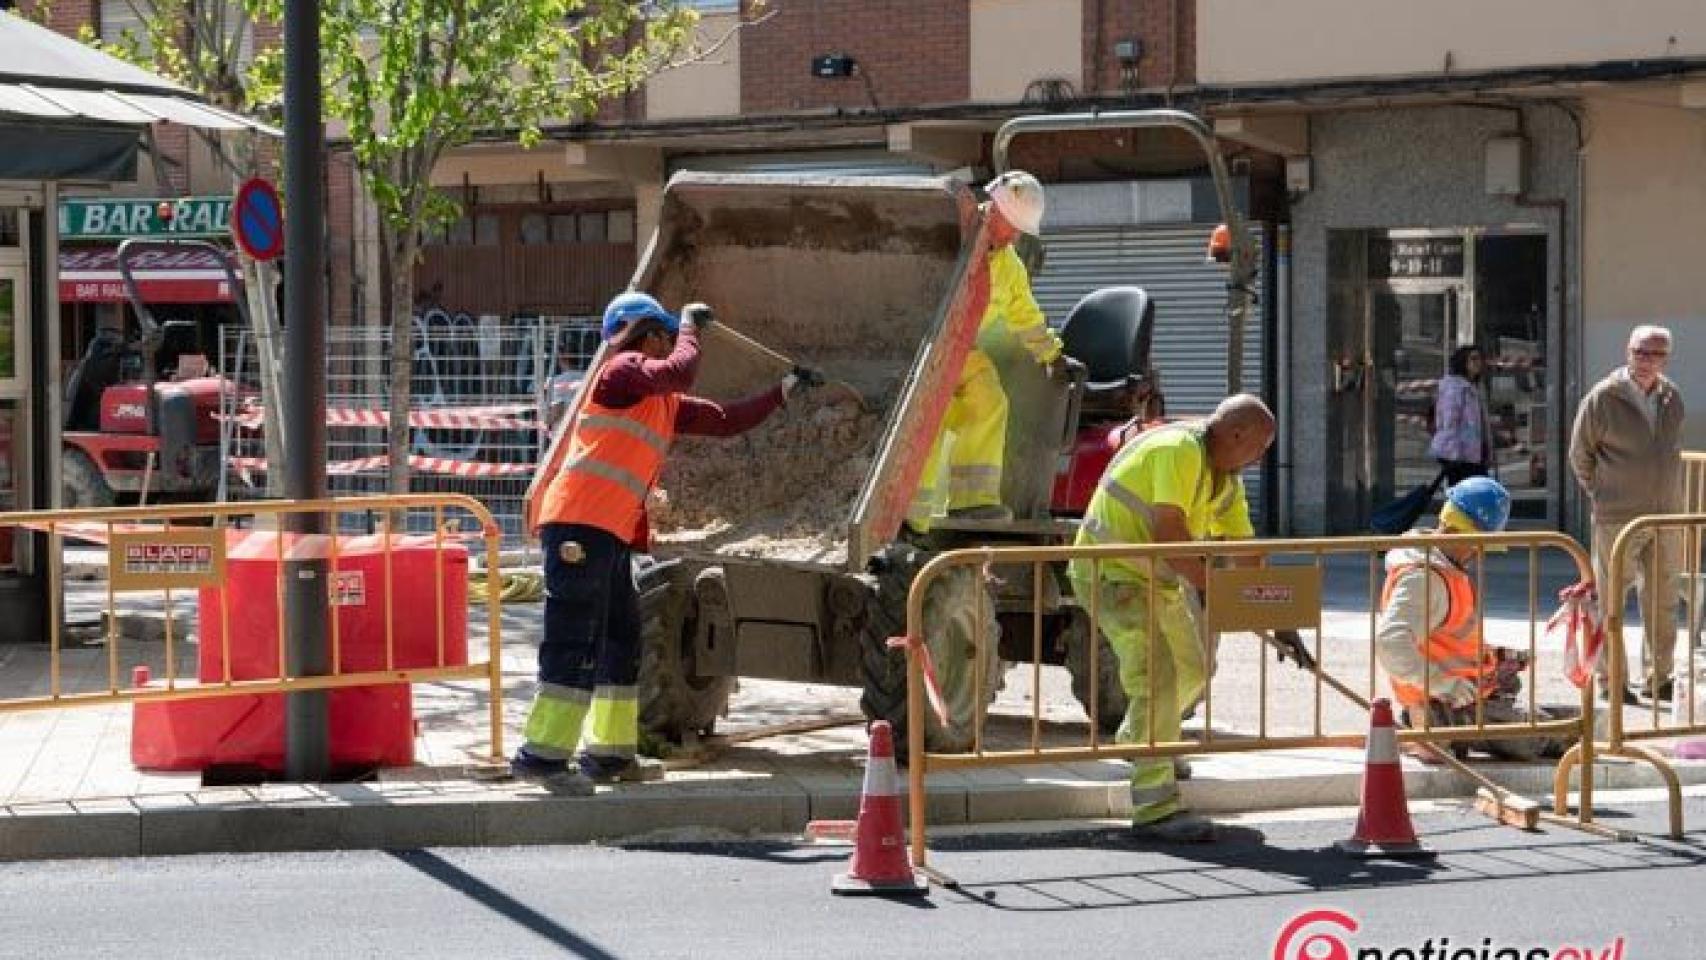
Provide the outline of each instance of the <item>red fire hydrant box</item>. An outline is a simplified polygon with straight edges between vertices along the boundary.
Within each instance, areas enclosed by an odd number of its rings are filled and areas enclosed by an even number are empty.
[[[326,560],[330,614],[326,634],[328,653],[335,648],[340,673],[467,664],[467,551],[458,543],[429,536],[393,536],[388,560],[382,536],[339,538],[334,558],[328,538],[287,535],[283,545],[285,559],[313,557]],[[134,704],[132,762],[143,769],[189,770],[228,765],[278,773],[284,769],[285,694],[256,694]],[[227,645],[231,680],[273,679],[280,676],[281,578],[279,535],[271,531],[234,534],[227,553],[225,585],[198,591],[198,679],[205,685],[224,682]],[[412,765],[414,732],[411,685],[399,683],[328,690],[329,746],[333,768]]]

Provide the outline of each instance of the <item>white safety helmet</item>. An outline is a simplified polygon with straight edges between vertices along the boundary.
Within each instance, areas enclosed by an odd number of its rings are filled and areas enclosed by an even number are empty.
[[[1043,187],[1034,176],[1024,171],[1013,170],[1001,174],[987,184],[985,190],[1005,218],[1015,227],[1027,234],[1034,236],[1040,235],[1045,203]]]

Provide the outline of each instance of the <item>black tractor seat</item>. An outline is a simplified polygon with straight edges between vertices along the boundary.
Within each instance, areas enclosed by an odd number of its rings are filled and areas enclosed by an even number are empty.
[[[1159,384],[1150,364],[1155,309],[1153,301],[1144,289],[1133,286],[1101,288],[1086,295],[1070,310],[1060,332],[1065,353],[1086,366],[1084,412],[1098,416],[1130,417],[1136,406],[1158,398]]]

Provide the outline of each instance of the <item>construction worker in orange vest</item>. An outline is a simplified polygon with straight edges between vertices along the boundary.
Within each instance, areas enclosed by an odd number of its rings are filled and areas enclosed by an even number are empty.
[[[549,483],[538,514],[546,585],[544,638],[539,648],[539,683],[525,728],[525,741],[511,761],[513,775],[562,796],[589,796],[598,782],[659,779],[662,765],[638,757],[638,681],[641,625],[630,554],[648,548],[647,502],[675,435],[734,436],[758,425],[785,403],[790,393],[820,381],[813,371],[797,366],[778,386],[726,406],[686,394],[698,372],[700,332],[713,322],[713,311],[704,304],[687,304],[679,319],[646,293],[628,292],[616,296],[604,311],[602,331],[608,358],[601,364],[575,422],[561,470]]]
[[[906,517],[907,524],[917,533],[926,533],[944,504],[949,517],[977,520],[1012,520],[1012,511],[1000,502],[1009,404],[996,367],[985,350],[1001,331],[1015,339],[1052,376],[1061,375],[1067,367],[1060,338],[1049,328],[1031,290],[1028,274],[1013,245],[1020,233],[1039,236],[1044,210],[1043,188],[1033,175],[1022,171],[1009,171],[992,180],[986,187],[990,199],[984,205],[989,224],[988,303],[980,322],[977,345],[967,354],[939,434],[931,450]]]
[[[1375,655],[1389,676],[1395,698],[1402,704],[1401,725],[1421,729],[1425,711],[1429,727],[1474,726],[1479,715],[1484,724],[1528,723],[1529,715],[1515,703],[1527,657],[1486,644],[1482,637],[1482,613],[1476,592],[1473,568],[1478,552],[1473,546],[1431,546],[1424,541],[1437,534],[1492,533],[1502,531],[1510,515],[1510,495],[1498,481],[1482,476],[1468,478],[1448,489],[1437,531],[1419,531],[1416,545],[1389,551],[1385,561],[1387,571],[1376,628]],[[1530,738],[1459,743],[1460,755],[1473,748],[1507,760],[1561,756],[1568,744],[1556,739]],[[1567,716],[1569,712],[1546,707],[1546,717]]]

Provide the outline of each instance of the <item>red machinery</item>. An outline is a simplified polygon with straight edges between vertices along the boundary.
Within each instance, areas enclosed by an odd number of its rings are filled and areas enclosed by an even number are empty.
[[[205,374],[206,358],[198,346],[195,326],[186,321],[157,322],[142,297],[134,277],[133,258],[142,251],[199,247],[212,251],[225,270],[240,311],[247,312],[238,279],[223,249],[200,240],[155,240],[132,238],[123,242],[118,249],[118,267],[143,331],[139,342],[127,345],[117,331],[99,329],[68,379],[65,400],[63,483],[65,508],[112,506],[118,493],[163,495],[179,499],[210,499],[216,489],[221,466],[219,413],[221,400],[234,386],[223,377]]]

